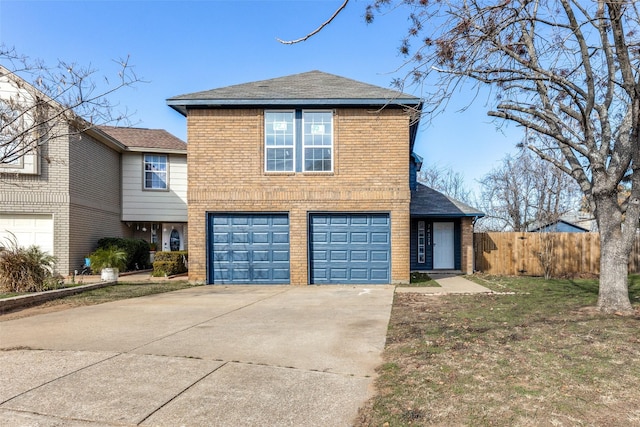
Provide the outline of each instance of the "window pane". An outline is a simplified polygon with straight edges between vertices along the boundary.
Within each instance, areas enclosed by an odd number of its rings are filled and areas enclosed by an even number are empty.
[[[328,148],[305,148],[305,171],[331,171],[331,154],[332,150]]]
[[[332,147],[333,141],[332,116],[332,112],[317,112],[307,111],[303,113],[303,127],[304,165],[304,171],[332,171]]]
[[[264,112],[265,113],[265,165],[266,171],[294,171],[294,166],[295,115],[293,111]]]
[[[287,148],[267,148],[266,171],[293,171],[293,149]]]
[[[167,189],[167,155],[144,155],[144,162],[145,177],[144,188],[146,189]]]
[[[266,145],[292,146],[293,144],[295,127],[294,124],[294,112],[265,112],[265,131]]]

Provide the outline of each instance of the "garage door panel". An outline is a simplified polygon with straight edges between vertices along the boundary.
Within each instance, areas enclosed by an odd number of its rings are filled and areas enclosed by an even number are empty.
[[[288,216],[284,215],[280,217],[276,217],[272,218],[272,224],[275,226],[286,226],[287,230],[289,227],[289,220]]]
[[[269,242],[269,233],[263,232],[256,232],[252,233],[252,240],[253,244],[268,244]]]
[[[210,214],[210,223],[209,272],[209,282],[217,284],[288,284],[290,279],[289,250],[289,219],[287,214]]]
[[[344,232],[331,232],[330,235],[330,239],[331,243],[335,244],[338,243],[347,243],[348,241],[348,233]]]
[[[370,252],[371,260],[373,261],[388,262],[389,260],[389,252],[387,251],[372,251]]]
[[[284,280],[288,281],[289,280],[290,272],[288,268],[286,269],[279,269],[275,268],[274,270],[273,268],[273,278],[279,280]]]
[[[273,243],[276,244],[288,244],[289,242],[289,234],[288,230],[285,232],[275,232],[272,234],[273,238]]]
[[[369,234],[365,232],[352,232],[350,241],[353,243],[368,243],[368,240]]]
[[[333,261],[347,261],[348,259],[348,252],[344,250],[332,250],[334,251],[330,251],[330,260]]]
[[[368,261],[368,251],[362,250],[354,250],[352,251],[351,252],[351,260],[354,261]]]
[[[360,268],[360,269],[356,268],[352,268],[351,271],[351,279],[354,280],[367,280],[368,278],[368,269],[364,269]]]
[[[390,224],[390,219],[388,215],[384,216],[380,215],[371,218],[371,225],[389,226]]]
[[[389,234],[385,232],[372,232],[371,235],[371,243],[374,244],[388,244],[389,242]]]
[[[317,243],[325,243],[328,241],[328,237],[327,233],[323,232],[315,232],[313,233],[312,234],[312,240]]]
[[[276,262],[280,261],[283,262],[289,262],[290,260],[289,255],[289,251],[283,251],[274,250],[272,253],[273,261]]]
[[[270,261],[270,252],[268,251],[256,250],[258,251],[253,251],[253,261],[256,262],[266,262]]]
[[[390,283],[390,223],[388,214],[337,214],[326,213],[310,215],[310,283],[315,284],[351,284]]]
[[[389,281],[389,270],[387,269],[371,269],[370,271],[372,280],[378,280]]]

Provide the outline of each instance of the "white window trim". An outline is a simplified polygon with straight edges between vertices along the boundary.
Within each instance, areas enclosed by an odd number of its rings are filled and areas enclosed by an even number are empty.
[[[170,159],[168,154],[160,153],[143,153],[142,158],[142,172],[143,176],[142,183],[142,187],[143,191],[154,191],[165,192],[170,191],[170,184],[169,180],[170,174]],[[166,160],[166,172],[165,170],[166,178],[165,182],[166,184],[166,188],[148,188],[146,185],[146,172],[147,174],[146,166],[147,162],[146,161],[146,156],[164,156]]]
[[[264,152],[264,172],[271,174],[290,174],[296,172],[296,141],[297,137],[296,120],[296,110],[285,109],[287,110],[264,110],[264,117],[263,121],[264,125],[264,134],[263,138]],[[280,146],[276,145],[270,146],[267,145],[267,122],[266,118],[268,113],[292,113],[293,117],[293,146]],[[268,170],[268,157],[267,153],[269,149],[286,148],[291,147],[293,155],[292,170]]]
[[[334,125],[334,115],[332,110],[319,110],[307,109],[302,111],[302,133],[301,137],[302,159],[302,163],[301,168],[302,172],[307,173],[316,173],[320,174],[327,173],[333,173],[334,169],[334,142],[335,138]],[[304,116],[305,113],[326,113],[330,115],[331,119],[331,146],[309,146],[309,148],[330,148],[331,152],[331,163],[330,170],[315,171],[311,170],[306,170],[305,167],[306,162],[305,149],[306,147],[304,137],[305,137],[304,130],[305,129]]]

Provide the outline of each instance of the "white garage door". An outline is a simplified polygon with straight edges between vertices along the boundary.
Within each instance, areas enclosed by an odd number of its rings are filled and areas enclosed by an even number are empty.
[[[7,246],[7,239],[13,239],[12,233],[17,240],[18,246],[27,247],[33,245],[37,245],[44,251],[54,255],[53,248],[53,219],[51,215],[28,214],[0,214],[0,245]]]

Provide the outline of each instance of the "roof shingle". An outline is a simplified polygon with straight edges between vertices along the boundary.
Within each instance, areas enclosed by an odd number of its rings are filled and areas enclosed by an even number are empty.
[[[129,148],[167,149],[168,150],[181,150],[186,152],[187,146],[185,142],[163,129],[152,129],[124,127],[102,126],[98,126],[98,129],[121,143]]]
[[[172,97],[167,100],[168,105],[184,114],[186,113],[185,106],[190,105],[293,105],[302,104],[325,105],[345,105],[349,104],[360,105],[405,105],[418,106],[421,102],[420,98],[397,91],[376,86],[339,76],[315,70],[308,72],[271,79],[235,85]]]
[[[410,212],[411,216],[438,217],[457,217],[472,216],[483,217],[484,213],[468,205],[450,197],[422,184],[418,183],[416,190],[411,192]]]

